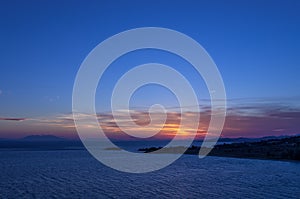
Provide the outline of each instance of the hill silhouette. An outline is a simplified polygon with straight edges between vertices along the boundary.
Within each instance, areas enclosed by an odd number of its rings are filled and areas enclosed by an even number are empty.
[[[68,141],[68,139],[63,138],[52,135],[31,135],[24,137],[19,140],[21,141]]]

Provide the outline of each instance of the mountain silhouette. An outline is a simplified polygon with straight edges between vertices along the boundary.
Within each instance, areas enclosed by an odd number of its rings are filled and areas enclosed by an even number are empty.
[[[67,141],[67,139],[59,137],[52,135],[31,135],[24,137],[19,140],[21,141]]]

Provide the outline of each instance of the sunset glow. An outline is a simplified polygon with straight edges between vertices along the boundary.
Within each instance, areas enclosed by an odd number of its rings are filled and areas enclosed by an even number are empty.
[[[228,112],[224,128],[221,137],[252,137],[276,135],[296,135],[299,131],[300,115],[300,111],[285,109],[278,110],[275,108],[267,108],[255,107],[249,108],[239,107],[241,108],[232,109]],[[182,119],[188,119],[194,113],[190,112],[180,114],[176,112],[169,111],[167,115],[167,119],[165,124],[161,124],[161,118],[164,113],[152,115],[152,123],[149,127],[150,118],[146,111],[132,111],[131,118],[134,118],[135,125],[126,125],[122,127],[131,132],[138,137],[142,134],[150,139],[172,139],[177,133],[183,139],[193,136],[193,132],[197,131],[196,138],[201,139],[205,137],[210,119],[210,111],[205,111],[201,112],[200,120],[198,129],[193,129],[189,126],[181,126],[181,131],[178,132],[180,121]],[[21,120],[9,118],[1,118],[0,122],[2,125],[0,132],[3,137],[14,138],[21,137],[25,135],[29,135],[34,133],[39,134],[50,134],[74,139],[78,139],[72,115],[72,114],[61,114],[48,117],[24,118]],[[132,139],[133,137],[123,132],[118,126],[111,113],[98,113],[97,118],[102,129],[110,138],[119,139]],[[87,132],[92,132],[90,136],[100,126],[96,126],[87,124],[86,127]],[[82,115],[82,119],[87,119],[91,116],[86,115]],[[126,124],[127,120],[125,119],[119,122]],[[260,114],[255,113],[260,112]]]

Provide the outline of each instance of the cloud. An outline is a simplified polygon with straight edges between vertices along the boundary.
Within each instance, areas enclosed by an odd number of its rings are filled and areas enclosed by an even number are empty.
[[[45,96],[44,98],[49,102],[51,102],[49,103],[55,102],[59,100],[60,100],[60,96],[51,96],[53,97],[49,96]]]
[[[10,118],[4,117],[0,117],[0,121],[23,121],[27,119],[25,118]]]
[[[164,112],[159,112],[151,113],[151,119],[148,112],[144,110],[130,110],[128,116],[125,109],[116,112],[117,116],[113,116],[111,112],[99,113],[96,115],[76,113],[77,117],[86,122],[84,127],[89,132],[98,132],[94,130],[99,128],[99,124],[94,124],[90,122],[91,117],[97,117],[101,127],[108,137],[118,139],[132,139],[132,135],[153,135],[152,132],[158,133],[150,139],[171,139],[176,135],[181,120],[189,121],[182,128],[180,132],[183,138],[191,137],[196,130],[198,138],[202,138],[206,135],[211,116],[210,107],[201,108],[200,119],[198,128],[194,127],[196,113],[192,111],[192,107],[180,113],[172,107],[167,111],[166,121],[162,120]],[[284,104],[266,102],[263,100],[250,103],[244,103],[241,99],[238,103],[232,104],[228,107],[226,121],[222,133],[222,137],[259,137],[275,135],[292,135],[300,133],[300,106],[291,106]],[[73,133],[76,137],[76,130],[72,113],[65,113],[46,117],[30,118],[10,118],[2,117],[0,120],[13,121],[20,121],[27,120],[21,125],[29,123],[33,129],[44,130],[51,129],[51,132]],[[11,126],[8,128],[14,128],[15,125],[6,124]],[[126,131],[131,132],[126,135]],[[120,128],[121,123],[122,129]]]
[[[127,117],[124,111],[117,112],[117,119],[110,112],[102,113],[98,113],[96,116],[102,129],[109,137],[113,138],[130,139],[131,137],[125,133],[126,131],[131,132],[136,135],[139,135],[140,133],[149,134],[154,131],[159,132],[152,138],[171,138],[175,136],[181,121],[183,119],[191,121],[181,128],[183,137],[192,136],[196,129],[198,138],[203,138],[206,134],[209,124],[211,115],[211,111],[205,110],[200,113],[200,119],[198,129],[193,128],[193,124],[195,121],[194,117],[196,113],[190,111],[181,113],[172,111],[168,111],[165,124],[161,125],[162,118],[164,113],[153,113],[151,120],[147,111],[130,110],[129,112],[131,117]],[[224,137],[259,137],[272,135],[297,134],[300,132],[300,128],[298,124],[300,123],[300,109],[275,105],[261,106],[249,105],[245,104],[245,106],[229,107],[222,135]],[[52,118],[39,119],[37,122],[47,125],[70,129],[71,127],[76,133],[72,114],[66,114],[62,115],[58,115]],[[96,129],[100,126],[88,122],[90,118],[95,116],[87,114],[80,114],[79,118],[86,121],[86,129]],[[120,128],[120,124],[122,125],[122,129]]]

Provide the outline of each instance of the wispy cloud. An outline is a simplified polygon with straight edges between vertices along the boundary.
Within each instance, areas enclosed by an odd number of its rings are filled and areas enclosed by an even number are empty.
[[[158,133],[151,138],[171,138],[177,134],[181,120],[189,121],[181,129],[180,134],[185,138],[193,135],[196,130],[197,137],[201,138],[205,136],[210,122],[211,112],[209,106],[203,106],[200,113],[200,118],[198,128],[194,128],[193,124],[196,122],[195,117],[196,114],[190,106],[188,111],[178,112],[176,107],[167,108],[167,115],[161,112],[151,113],[151,119],[147,110],[119,110],[114,116],[111,112],[99,113],[97,115],[81,114],[76,115],[81,120],[87,121],[84,127],[87,131],[92,132],[100,126],[107,135],[112,138],[131,138],[131,135],[153,135],[153,132]],[[297,106],[293,106],[285,104],[273,103],[263,100],[250,103],[243,103],[243,99],[237,101],[229,102],[226,120],[222,134],[223,137],[256,137],[272,135],[291,135],[300,133],[300,108]],[[77,135],[72,113],[68,113],[44,117],[28,118],[0,117],[1,121],[23,121],[22,125],[28,124],[31,127],[29,128],[39,132],[44,131],[55,134],[55,132],[66,133]],[[99,125],[89,122],[91,117],[97,117]],[[8,122],[7,128],[3,128],[1,132],[10,128],[16,128]],[[23,129],[19,125],[19,130]]]
[[[234,107],[229,107],[222,135],[224,137],[253,137],[273,135],[294,134],[300,133],[300,128],[298,124],[300,123],[300,109],[282,106],[266,106],[244,105],[246,106]],[[193,118],[195,113],[190,111],[181,113],[168,111],[166,122],[162,127],[161,123],[162,113],[152,114],[151,120],[147,111],[130,111],[131,118],[127,118],[122,111],[118,112],[117,119],[115,119],[111,113],[99,113],[97,116],[101,127],[110,137],[126,137],[125,131],[138,135],[139,133],[150,134],[154,131],[158,132],[157,137],[172,137],[176,135],[181,120],[187,120],[191,121],[187,125],[182,127],[182,132],[183,137],[189,137],[196,129],[198,138],[204,137],[206,134],[210,120],[211,114],[210,110],[205,110],[200,113],[199,129],[192,128],[192,123],[196,122]],[[59,117],[61,122],[56,121],[56,125],[72,127],[73,123],[71,115],[66,115],[63,117]],[[98,125],[87,124],[86,128],[99,128]],[[89,117],[86,115],[81,115],[82,119]],[[121,124],[122,130],[120,127]]]
[[[23,121],[27,119],[25,118],[16,118],[4,117],[0,117],[0,121]]]

